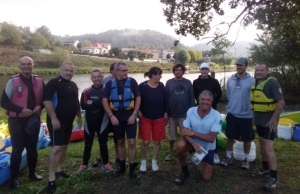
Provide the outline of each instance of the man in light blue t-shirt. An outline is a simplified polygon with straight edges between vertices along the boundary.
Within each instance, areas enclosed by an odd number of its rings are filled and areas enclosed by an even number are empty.
[[[185,180],[189,175],[188,167],[186,159],[187,157],[187,151],[191,152],[196,151],[197,153],[201,153],[203,148],[207,151],[207,155],[201,160],[202,164],[201,168],[202,178],[206,181],[211,180],[214,161],[214,152],[216,145],[215,143],[217,135],[221,130],[222,118],[219,112],[212,108],[211,107],[213,100],[213,96],[211,92],[207,90],[205,90],[199,94],[199,106],[190,108],[187,113],[186,117],[183,123],[183,128],[181,132],[182,139],[178,142],[177,147],[177,151],[182,170],[180,176],[175,180],[175,184],[179,185],[183,184]]]

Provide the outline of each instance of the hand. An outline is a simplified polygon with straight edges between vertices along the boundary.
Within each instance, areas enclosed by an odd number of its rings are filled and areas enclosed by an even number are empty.
[[[39,105],[34,108],[33,113],[37,113],[40,112],[41,108],[41,106]]]
[[[87,100],[87,104],[90,105],[94,102],[91,100]]]
[[[271,132],[276,132],[277,128],[277,122],[275,118],[274,120],[273,116],[266,125],[268,126]]]
[[[119,121],[118,120],[115,116],[116,115],[112,115],[111,117],[110,115],[110,120],[113,126],[114,125],[119,125]]]
[[[136,119],[136,115],[134,114],[132,114],[129,118],[127,122],[127,124],[129,124],[130,125],[135,123]]]
[[[142,117],[142,112],[140,111],[138,111],[138,116],[141,117]]]
[[[197,153],[201,154],[202,152],[202,147],[198,142],[194,142],[192,145],[192,146]]]
[[[33,113],[33,111],[29,109],[25,108],[22,109],[22,114],[26,117],[28,117],[32,115]]]
[[[60,130],[61,127],[60,122],[56,117],[55,119],[51,119],[52,127],[53,125],[53,130]]]
[[[188,136],[192,137],[193,135],[193,131],[190,130],[186,128],[183,128],[181,131],[181,136]]]

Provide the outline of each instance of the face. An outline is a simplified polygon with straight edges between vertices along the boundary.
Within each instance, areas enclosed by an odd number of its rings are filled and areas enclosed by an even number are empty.
[[[21,71],[22,74],[25,75],[31,75],[33,69],[33,65],[31,61],[32,60],[30,60],[27,58],[23,58],[20,62],[19,67]]]
[[[238,74],[244,74],[246,71],[247,66],[245,65],[236,64],[236,69]]]
[[[74,67],[72,64],[67,63],[65,64],[61,67],[60,72],[61,77],[65,79],[66,80],[71,80],[75,72]]]
[[[117,71],[117,75],[118,79],[122,79],[120,80],[125,79],[126,79],[128,75],[129,70],[128,69],[127,65],[121,65],[120,64],[119,69],[115,70]]]
[[[261,80],[263,80],[268,75],[269,71],[266,66],[265,64],[257,64],[255,67],[255,75],[256,79]]]
[[[177,67],[179,68],[175,68],[174,74],[175,78],[179,79],[182,78],[183,74],[183,71],[181,67]]]
[[[155,82],[160,82],[160,80],[162,77],[162,75],[160,74],[156,74],[158,75],[152,75],[152,78],[151,79]]]
[[[209,110],[212,104],[211,98],[210,95],[206,94],[204,94],[200,96],[199,99],[199,104],[201,109],[204,110]]]
[[[208,77],[208,73],[211,71],[207,68],[201,68],[200,71],[201,76],[204,77]]]
[[[91,81],[92,81],[94,86],[96,87],[100,87],[102,83],[103,76],[102,73],[97,71],[98,72],[92,72],[91,75]]]

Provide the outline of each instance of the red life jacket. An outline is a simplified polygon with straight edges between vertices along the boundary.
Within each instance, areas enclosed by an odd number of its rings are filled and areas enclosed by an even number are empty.
[[[28,88],[22,80],[20,76],[18,74],[17,76],[11,77],[11,78],[13,82],[13,93],[10,99],[10,100],[12,103],[24,108],[27,108],[28,90]],[[32,76],[33,81],[34,101],[34,105],[37,106],[41,104],[43,99],[43,93],[44,87],[43,80],[39,77],[35,75]],[[11,117],[15,117],[17,116],[17,112],[7,111],[6,114]],[[19,117],[23,117],[25,116],[21,113],[19,113],[18,115]]]

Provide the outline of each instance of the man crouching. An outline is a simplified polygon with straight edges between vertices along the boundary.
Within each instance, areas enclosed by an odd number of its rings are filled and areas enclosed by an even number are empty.
[[[207,90],[205,90],[199,94],[199,106],[190,108],[187,113],[186,117],[183,123],[183,128],[181,132],[182,139],[178,142],[177,146],[177,150],[179,161],[181,165],[182,170],[180,175],[175,181],[175,185],[180,185],[184,183],[185,179],[189,176],[188,166],[186,161],[187,157],[187,152],[194,152],[201,153],[203,148],[207,151],[207,155],[202,159],[201,164],[202,162],[201,170],[202,178],[206,181],[210,181],[212,174],[214,159],[215,142],[217,135],[221,130],[222,119],[220,113],[211,107],[213,100],[213,96],[211,92]]]

